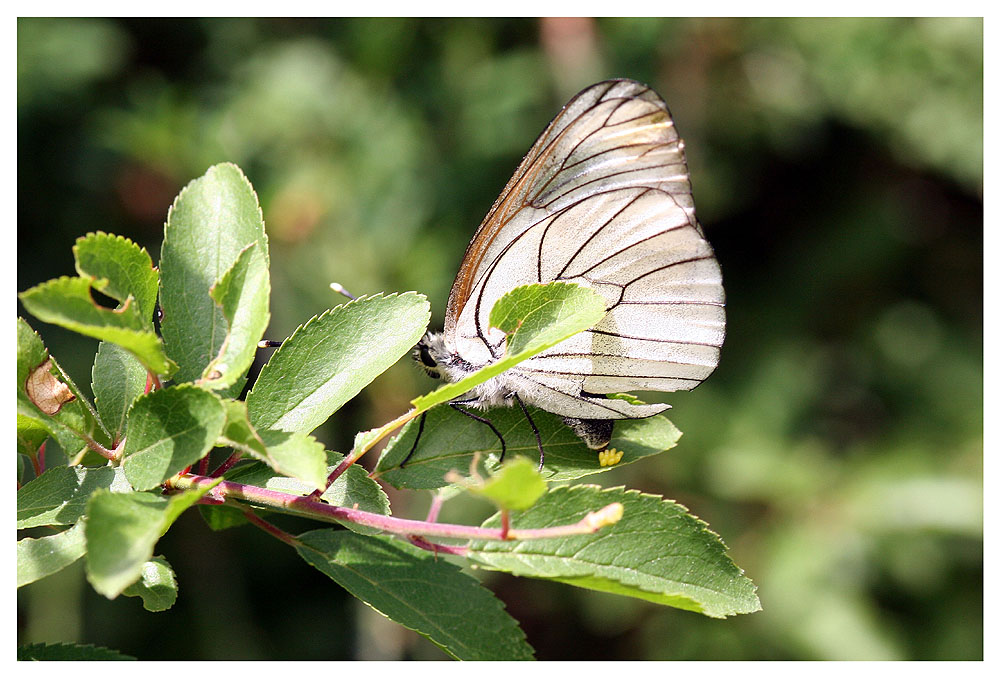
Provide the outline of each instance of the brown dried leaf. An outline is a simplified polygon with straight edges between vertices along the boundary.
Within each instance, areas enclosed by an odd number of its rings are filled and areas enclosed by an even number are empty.
[[[60,381],[51,373],[52,359],[47,359],[44,363],[32,370],[25,383],[25,390],[30,400],[46,414],[51,416],[57,414],[65,403],[70,402],[76,398],[66,384]]]

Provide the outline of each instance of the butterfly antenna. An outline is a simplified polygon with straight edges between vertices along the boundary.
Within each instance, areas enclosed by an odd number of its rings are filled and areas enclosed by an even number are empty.
[[[418,430],[413,444],[411,448],[404,459],[400,463],[398,467],[402,469],[406,463],[410,460],[416,449],[424,428],[426,416],[426,411],[421,414],[419,419]]]
[[[515,392],[513,396],[522,410],[530,425],[535,436],[540,457],[539,461],[538,470],[541,471],[544,464],[544,450],[539,431],[523,402]]]
[[[448,403],[455,410],[489,427],[498,438],[501,445],[501,452],[498,461],[503,461],[506,451],[506,444],[504,438],[491,421],[486,418],[475,414],[466,409],[461,407],[455,403]]]
[[[329,286],[333,291],[342,295],[346,297],[351,300],[356,300],[357,297],[344,288],[341,284],[336,282],[332,282]]]

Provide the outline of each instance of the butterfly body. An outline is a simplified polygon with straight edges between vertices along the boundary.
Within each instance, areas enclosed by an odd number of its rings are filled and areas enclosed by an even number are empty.
[[[518,400],[560,416],[590,446],[601,450],[610,440],[614,420],[649,417],[670,407],[665,404],[639,404],[606,395],[633,390],[672,391],[693,389],[716,368],[725,331],[724,295],[720,268],[696,218],[683,147],[663,100],[648,87],[628,79],[596,83],[571,99],[536,141],[472,238],[449,296],[443,334],[428,333],[413,354],[430,375],[454,382],[504,356],[505,333],[489,326],[489,314],[496,300],[520,284],[566,281],[585,285],[604,297],[607,313],[599,323],[471,390],[457,402],[480,409],[510,405]]]

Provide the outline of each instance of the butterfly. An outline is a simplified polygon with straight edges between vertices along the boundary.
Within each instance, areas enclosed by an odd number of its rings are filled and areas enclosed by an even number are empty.
[[[557,415],[592,449],[603,451],[611,440],[615,420],[650,417],[671,407],[666,404],[640,404],[607,395],[635,390],[670,392],[695,388],[716,369],[725,332],[725,298],[719,264],[697,221],[684,149],[665,103],[649,86],[626,79],[595,83],[572,98],[537,139],[475,233],[467,249],[448,299],[443,333],[427,333],[414,348],[414,357],[429,375],[452,383],[504,356],[506,335],[488,324],[490,309],[503,294],[522,284],[567,281],[589,287],[604,297],[607,313],[598,324],[521,363],[449,404],[491,427],[503,443],[503,438],[487,419],[468,410],[518,404],[533,427],[543,463],[542,441],[525,405],[530,405]]]

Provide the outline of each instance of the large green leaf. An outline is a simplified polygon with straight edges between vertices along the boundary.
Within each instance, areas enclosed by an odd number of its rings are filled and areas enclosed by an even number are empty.
[[[231,268],[246,247],[253,243],[264,258],[265,268],[269,261],[267,242],[262,215],[252,186],[237,166],[227,163],[213,166],[201,177],[188,184],[177,197],[168,214],[160,260],[161,282],[160,298],[163,315],[161,327],[168,355],[181,366],[174,378],[179,381],[193,381],[201,377],[209,362],[217,357],[228,335],[229,324],[222,310],[210,296],[210,290]],[[231,390],[237,393],[243,382],[238,378]]]
[[[78,466],[58,466],[52,468],[23,486],[17,492],[17,530],[46,525],[70,525],[76,523],[84,512],[86,503],[93,492],[102,489],[114,491],[128,491],[127,485],[122,485],[123,478],[116,484],[116,469],[109,466],[94,468]]]
[[[498,438],[487,426],[450,408],[438,408],[427,413],[419,444],[412,457],[400,469],[400,465],[412,448],[419,429],[419,421],[412,421],[386,446],[376,466],[375,475],[396,487],[412,489],[431,489],[448,485],[445,476],[450,470],[467,475],[475,454],[480,454],[480,473],[489,473],[497,468],[501,447]],[[555,415],[533,408],[527,409],[539,430],[545,452],[545,463],[540,473],[548,481],[570,480],[609,470],[600,464],[597,452],[589,448]],[[643,419],[617,421],[609,447],[624,452],[619,465],[629,464],[674,447],[681,434],[663,414]],[[493,409],[479,414],[490,420],[505,439],[507,459],[520,455],[538,460],[537,443],[533,432],[519,407]]]
[[[621,488],[603,490],[596,486],[581,485],[554,489],[527,510],[511,514],[511,525],[518,530],[576,523],[589,513],[616,501],[624,506],[622,520],[595,533],[570,537],[519,541],[474,541],[469,544],[468,558],[488,568],[509,572],[516,575],[551,579],[580,587],[630,596],[715,617],[759,611],[760,605],[753,584],[731,560],[722,541],[706,524],[688,513],[683,506],[659,497]],[[483,526],[500,527],[498,514],[486,522]]]
[[[115,494],[105,491],[94,492],[87,505],[85,531],[87,545],[86,568],[87,578],[97,592],[113,599],[142,576],[144,566],[152,557],[155,544],[182,512],[191,506],[217,483],[212,483],[198,489],[174,495],[168,499],[145,492]]]
[[[217,355],[204,370],[203,383],[210,388],[218,389],[230,387],[248,370],[254,359],[258,344],[269,322],[269,306],[270,282],[265,255],[255,243],[251,243],[240,254],[232,266],[210,290],[211,297],[218,304],[228,325],[227,335]]]
[[[91,337],[115,343],[130,351],[151,371],[158,374],[171,375],[176,367],[166,356],[161,339],[155,333],[133,299],[128,299],[117,309],[106,308],[97,304],[91,294],[92,280],[85,278],[61,277],[38,285],[20,294],[19,297],[27,310],[40,319]]]
[[[222,432],[226,419],[225,409],[220,399],[212,393],[196,386],[183,384],[145,394],[136,400],[128,415],[129,433],[125,442],[122,466],[129,481],[136,490],[146,490],[155,487],[205,456],[213,447]]]
[[[26,585],[59,571],[84,555],[86,547],[82,526],[79,522],[77,525],[54,535],[38,538],[25,538],[17,541],[17,588]]]
[[[134,401],[145,392],[148,374],[145,368],[132,354],[115,344],[108,342],[103,342],[99,345],[92,371],[92,386],[95,398],[95,404],[102,422],[111,434],[113,441],[117,442],[123,437],[126,427],[126,417],[129,409]]]
[[[73,248],[77,271],[81,277],[91,278],[95,288],[123,303],[130,297],[134,299],[140,315],[151,328],[155,306],[159,276],[148,253],[130,240],[124,237],[98,232],[79,238]]]
[[[428,301],[424,296],[414,293],[365,296],[327,311],[298,328],[271,357],[246,399],[251,423],[259,430],[273,429],[291,432],[309,433],[411,349],[424,333],[430,316]]]
[[[296,549],[304,559],[368,605],[394,621],[425,636],[455,658],[473,660],[516,660],[531,659],[533,654],[515,620],[507,614],[502,603],[474,578],[462,572],[458,567],[414,546],[386,537],[365,537],[348,531],[319,530],[300,535],[301,546]]]

